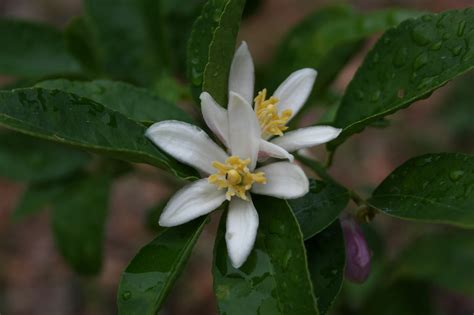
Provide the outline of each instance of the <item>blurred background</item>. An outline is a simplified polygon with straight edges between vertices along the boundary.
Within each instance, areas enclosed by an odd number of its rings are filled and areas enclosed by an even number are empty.
[[[137,166],[138,171],[120,178],[113,185],[107,224],[104,267],[99,276],[93,278],[81,277],[73,273],[55,249],[50,229],[48,211],[44,211],[15,224],[11,222],[10,216],[26,186],[0,177],[0,315],[116,314],[115,298],[120,275],[139,248],[153,239],[154,231],[147,227],[148,210],[174,192],[166,178],[152,168]],[[472,72],[438,90],[429,98],[390,117],[389,127],[373,128],[351,138],[336,154],[331,174],[347,186],[367,194],[396,167],[411,157],[429,152],[454,151],[474,153],[474,133],[473,78]],[[257,64],[265,64],[274,54],[277,44],[292,27],[314,11],[335,1],[297,0],[263,0],[243,21],[239,38],[247,41]],[[193,315],[218,314],[212,288],[211,266],[213,245],[219,214],[214,214],[212,221],[202,234],[187,266],[166,302],[162,314]],[[73,16],[81,15],[81,0],[0,0],[0,16],[22,18],[64,27]],[[414,224],[378,216],[372,224],[380,235],[389,258],[394,256],[417,236],[440,227],[423,224]],[[436,12],[474,5],[474,0],[355,0],[346,2],[363,12],[392,7],[398,7]],[[474,298],[432,286],[429,299],[441,315],[474,315]],[[343,91],[360,64],[364,55],[375,41],[375,37],[366,43],[362,51],[350,61],[334,84],[335,91]],[[359,289],[348,284],[341,297],[341,306],[335,308],[334,314],[348,315],[350,311],[344,304],[350,304],[353,292]],[[325,108],[317,108],[308,114],[308,120],[313,121],[324,114]],[[0,86],[12,82],[14,78],[0,77]],[[325,155],[322,147],[313,152],[322,159]]]

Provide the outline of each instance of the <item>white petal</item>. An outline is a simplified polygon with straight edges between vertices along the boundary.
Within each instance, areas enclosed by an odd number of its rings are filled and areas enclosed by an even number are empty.
[[[228,119],[227,110],[220,106],[212,97],[209,93],[205,92],[200,94],[201,104],[201,109],[203,117],[207,125],[225,146],[228,146]]]
[[[240,95],[251,105],[253,101],[254,87],[254,66],[252,58],[246,42],[242,42],[242,43],[235,53],[233,59],[230,70],[229,81],[228,87],[229,93],[234,92]],[[230,93],[229,96],[230,99]]]
[[[224,162],[228,156],[217,144],[213,142],[203,130],[193,125],[179,121],[175,121],[169,120],[156,123],[149,127],[146,132],[146,136],[156,144],[161,149],[183,163],[187,164],[209,174],[214,173],[215,169],[211,166],[213,161]]]
[[[311,93],[317,74],[316,70],[308,68],[306,68],[293,72],[277,89],[273,95],[279,99],[278,108],[280,112],[286,109],[291,109],[293,113],[292,117],[294,117],[304,104]]]
[[[193,182],[180,190],[170,199],[162,213],[159,220],[159,225],[167,227],[179,225],[185,223],[210,212],[217,208],[226,200],[225,191],[223,190],[218,190],[214,184],[209,184],[207,178]]]
[[[281,159],[288,159],[291,163],[294,159],[294,157],[284,149],[281,147],[265,140],[261,139],[260,141],[259,152],[259,156],[258,154],[259,161],[262,161],[270,157]]]
[[[256,238],[259,221],[258,214],[251,200],[245,201],[239,198],[233,198],[230,203],[226,224],[226,236],[227,250],[233,267],[238,268],[244,264],[252,249]]]
[[[338,137],[342,130],[342,129],[335,128],[330,126],[315,126],[311,127],[303,128],[297,130],[285,133],[283,136],[274,138],[271,142],[283,148],[289,152],[293,152],[300,149],[310,147],[328,142]]]
[[[255,114],[250,104],[245,101],[241,96],[231,91],[229,101],[228,115],[229,121],[229,136],[230,150],[232,154],[238,156],[242,159],[250,159],[249,169],[253,170],[255,167],[258,155],[261,130]]]
[[[252,193],[273,196],[278,198],[291,199],[300,197],[306,194],[309,190],[309,181],[302,169],[297,165],[287,162],[277,162],[259,168],[254,172],[264,172],[267,183],[265,184],[254,184],[252,188]]]

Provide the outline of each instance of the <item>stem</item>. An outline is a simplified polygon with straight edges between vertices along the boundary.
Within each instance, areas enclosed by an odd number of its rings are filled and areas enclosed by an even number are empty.
[[[351,198],[358,207],[356,210],[356,215],[355,215],[359,222],[361,222],[370,223],[374,218],[378,212],[378,210],[372,206],[364,199],[354,191],[350,190],[350,196]]]
[[[333,162],[334,157],[335,153],[335,149],[334,151],[330,151],[327,159],[325,165],[326,168],[330,168]]]
[[[356,216],[358,219],[360,221],[368,223],[373,220],[378,211],[377,209],[373,207],[363,198],[356,192],[352,190],[349,190],[349,195],[350,197],[358,207],[356,211]],[[318,162],[312,159],[302,156],[298,154],[295,154],[295,158],[305,165],[311,169],[322,179],[326,181],[336,185],[341,186],[337,181],[330,176],[325,167]]]

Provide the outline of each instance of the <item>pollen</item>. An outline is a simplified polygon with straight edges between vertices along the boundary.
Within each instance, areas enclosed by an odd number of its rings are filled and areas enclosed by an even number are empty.
[[[236,156],[231,156],[223,163],[215,161],[211,164],[217,171],[216,173],[208,177],[208,182],[214,184],[220,189],[227,189],[226,196],[227,200],[230,200],[234,195],[244,200],[248,199],[246,194],[251,188],[254,183],[264,184],[267,182],[263,172],[251,173],[248,167],[250,159],[243,160]]]
[[[264,89],[258,93],[254,100],[255,104],[255,110],[262,132],[262,137],[266,138],[272,136],[282,136],[284,131],[288,129],[286,124],[292,115],[292,109],[283,110],[279,115],[278,108],[279,99],[273,96],[266,100],[267,91],[268,90]]]

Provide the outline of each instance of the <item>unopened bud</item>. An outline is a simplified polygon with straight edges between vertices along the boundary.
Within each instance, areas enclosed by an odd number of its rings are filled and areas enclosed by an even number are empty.
[[[364,283],[370,274],[371,266],[371,254],[363,233],[360,227],[352,217],[346,217],[340,220],[345,240],[346,265],[345,274],[346,277],[349,281],[357,283]]]

